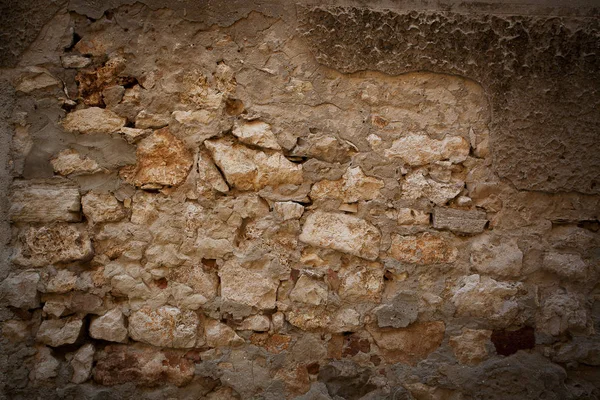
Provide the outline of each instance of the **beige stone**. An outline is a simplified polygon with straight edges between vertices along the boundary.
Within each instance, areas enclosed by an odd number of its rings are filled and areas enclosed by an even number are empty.
[[[279,145],[275,136],[271,130],[271,126],[263,121],[254,120],[252,121],[238,121],[234,127],[232,132],[242,143],[275,150],[281,150],[281,146]]]
[[[56,224],[51,226],[33,227],[29,227],[19,233],[19,243],[12,261],[19,265],[39,267],[56,263],[89,260],[93,255],[93,250],[91,242],[87,233],[81,226],[70,224]]]
[[[554,336],[558,336],[566,332],[585,333],[590,331],[587,329],[588,323],[588,313],[584,305],[584,301],[579,294],[562,290],[557,290],[544,296],[536,316],[536,329],[540,332]]]
[[[92,107],[84,109],[77,110],[68,114],[62,122],[63,127],[68,131],[73,133],[90,134],[107,134],[117,132],[125,125],[126,119],[107,109],[96,107]]]
[[[488,320],[502,326],[507,326],[516,321],[519,314],[520,308],[517,296],[521,287],[521,283],[511,283],[499,282],[487,277],[481,277],[476,274],[465,277],[461,280],[454,292],[452,300],[456,308],[456,315],[462,317],[469,317],[480,318]]]
[[[129,335],[134,340],[143,342],[158,347],[185,348],[190,348],[194,347],[196,343],[199,320],[197,314],[191,311],[183,311],[175,307],[169,306],[162,306],[156,309],[150,308],[144,308],[133,312],[129,318]]]
[[[169,282],[175,282],[186,286],[181,289],[185,292],[178,296],[174,289],[173,296],[181,302],[182,306],[186,304],[188,309],[196,309],[210,301],[216,297],[218,292],[219,280],[215,271],[207,271],[201,266],[191,266],[186,265],[176,268],[170,269],[167,275]]]
[[[251,330],[257,332],[265,332],[269,331],[271,325],[269,317],[262,315],[254,315],[248,317],[243,320],[239,327],[240,330]]]
[[[225,324],[215,320],[207,320],[204,325],[204,328],[206,343],[209,347],[235,347],[243,344],[244,340],[239,336],[236,333],[232,328]]]
[[[310,277],[306,275],[301,275],[297,281],[289,296],[289,298],[293,301],[317,306],[322,304],[326,304],[328,295],[327,285],[321,281]]]
[[[469,154],[470,149],[470,145],[468,141],[461,137],[455,136],[445,136],[443,140],[435,140],[426,135],[420,134],[410,134],[394,141],[391,148],[384,151],[385,157],[392,159],[399,158],[407,164],[411,166],[420,166],[443,160],[448,160],[454,163],[459,163],[465,161]]]
[[[385,358],[388,363],[395,363],[399,362],[405,364],[414,365],[419,361],[426,358],[441,345],[445,331],[445,324],[440,321],[433,321],[431,322],[421,322],[415,323],[405,328],[380,328],[375,325],[368,325],[367,329],[373,338],[380,350],[380,354]]]
[[[11,203],[9,211],[10,219],[16,222],[77,222],[81,220],[80,206],[80,195],[78,187],[68,180],[61,178],[54,178],[45,180],[15,181],[11,187],[10,199]]]
[[[79,154],[75,149],[65,149],[60,152],[53,158],[50,161],[55,172],[63,176],[70,175],[76,175],[93,174],[99,172],[106,172],[106,170],[99,165],[96,161],[86,156]]]
[[[461,364],[475,365],[485,360],[488,356],[487,346],[490,342],[492,331],[487,330],[463,328],[461,334],[450,338],[449,343],[452,348],[455,355]]]
[[[32,271],[24,271],[26,272],[14,273],[10,273],[2,282],[0,286],[0,298],[11,306],[16,308],[29,309],[38,308],[40,301],[37,290],[38,283],[40,280],[40,276],[38,272]]]
[[[229,191],[229,187],[221,174],[212,161],[209,154],[205,150],[198,153],[198,157],[197,166],[198,166],[197,189],[200,195],[202,195],[213,190],[222,193],[226,193]]]
[[[362,302],[366,301],[373,302],[380,302],[383,289],[384,283],[383,277],[384,273],[383,266],[377,262],[368,262],[360,260],[342,268],[338,274],[340,280],[339,291],[339,295],[343,300],[353,302]]]
[[[419,210],[408,208],[399,208],[397,211],[397,221],[399,225],[429,225],[430,219],[430,214],[426,212]]]
[[[103,315],[92,319],[89,329],[89,333],[92,338],[108,341],[122,343],[127,341],[128,333],[125,323],[125,318],[122,312],[118,308],[114,308]]]
[[[92,344],[88,343],[80,348],[74,355],[70,363],[73,370],[71,382],[78,384],[82,383],[86,381],[91,377],[93,362],[94,360],[95,348]]]
[[[280,218],[284,221],[295,219],[299,219],[303,215],[304,211],[304,206],[298,203],[289,201],[287,202],[275,202],[273,205],[273,209],[278,216]]]
[[[404,263],[411,263],[423,265],[446,263],[452,263],[457,260],[458,250],[444,238],[428,233],[424,233],[417,236],[410,236],[392,235],[392,242],[390,250],[392,257]]]
[[[143,346],[110,345],[97,355],[97,362],[93,371],[94,381],[105,386],[118,385],[131,382],[143,386],[153,386],[171,384],[182,386],[189,383],[194,375],[194,362],[184,357],[184,353],[174,351],[164,350]]]
[[[523,259],[523,253],[519,248],[515,239],[502,236],[486,235],[481,235],[471,242],[470,259],[471,264],[474,270],[480,273],[494,276],[505,277],[519,277],[521,272]]]
[[[465,210],[442,207],[435,207],[433,213],[433,227],[437,229],[446,229],[454,232],[468,234],[482,233],[488,221],[486,213],[484,211],[474,210]]]
[[[303,242],[317,247],[328,248],[371,260],[377,259],[379,255],[379,247],[381,236],[378,228],[361,219],[354,216],[317,211],[309,215],[305,222],[299,239]]]
[[[425,176],[423,170],[418,170],[407,174],[402,185],[402,193],[401,195],[403,199],[414,200],[425,198],[437,205],[445,205],[448,201],[453,199],[463,190],[464,182],[450,182],[448,183],[438,182]]]
[[[140,141],[137,148],[137,161],[135,165],[126,167],[121,169],[120,173],[126,180],[139,187],[144,188],[159,188],[163,186],[177,186],[184,182],[192,165],[194,160],[192,155],[182,142],[170,133],[167,127],[155,132],[151,135]]]
[[[344,174],[340,180],[333,181],[329,180],[323,180],[314,184],[310,193],[310,197],[314,200],[329,198],[338,199],[346,203],[351,203],[363,200],[372,200],[380,196],[380,190],[385,186],[382,180],[365,175],[360,167],[350,167]]]
[[[141,129],[146,129],[150,128],[155,129],[159,129],[164,127],[168,125],[170,120],[170,114],[156,114],[150,113],[145,110],[141,110],[135,119],[135,127]]]
[[[133,144],[138,142],[153,133],[152,129],[143,129],[139,128],[121,127],[120,132],[128,143]]]
[[[584,281],[587,276],[587,266],[579,254],[561,253],[554,251],[544,253],[542,265],[543,269],[551,272],[562,278],[573,281]]]
[[[17,91],[25,93],[30,93],[36,91],[56,87],[60,85],[60,81],[53,76],[47,69],[41,67],[33,66],[32,67],[28,67],[16,86]]]
[[[248,148],[227,138],[215,140],[209,140],[204,142],[215,162],[223,172],[228,183],[232,186],[242,190],[259,190],[268,186],[276,186],[286,184],[301,184],[303,180],[302,173],[302,165],[294,164],[278,152],[264,152]]]
[[[275,307],[276,294],[279,284],[278,280],[270,276],[267,270],[268,266],[261,262],[256,265],[242,264],[239,259],[234,258],[225,262],[223,266],[219,268],[219,275],[221,279],[221,296],[224,301],[228,301],[261,309],[271,309]]]
[[[69,54],[61,56],[61,63],[64,68],[85,68],[91,64],[91,59],[87,57],[81,55],[73,54]]]
[[[71,318],[46,320],[42,321],[37,333],[36,340],[52,347],[56,347],[68,344],[72,344],[76,342],[79,336],[83,326],[83,320],[73,317]]]
[[[111,193],[100,193],[92,191],[83,196],[81,201],[83,212],[89,222],[93,224],[108,222],[116,222],[121,220],[127,216],[127,212],[121,203]]]
[[[57,376],[60,363],[52,354],[52,350],[44,346],[37,346],[37,351],[34,358],[33,367],[29,375],[29,379],[36,381],[43,381],[48,380]]]
[[[77,275],[69,270],[61,269],[55,272],[57,273],[51,275],[47,274],[43,275],[43,288],[46,293],[56,293],[61,294],[69,292],[76,288],[77,280]]]

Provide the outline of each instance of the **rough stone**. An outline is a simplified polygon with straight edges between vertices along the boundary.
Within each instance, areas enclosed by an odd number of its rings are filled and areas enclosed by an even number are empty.
[[[491,235],[482,235],[473,241],[471,245],[470,261],[473,268],[479,273],[502,277],[517,277],[521,272],[523,260],[523,253],[519,248],[517,242],[513,239]]]
[[[92,338],[108,341],[123,343],[127,341],[128,335],[128,331],[125,322],[125,318],[123,314],[119,309],[115,308],[103,315],[92,319],[89,329],[89,333]]]
[[[191,311],[182,311],[176,307],[168,306],[162,306],[156,309],[148,308],[144,308],[133,312],[129,318],[129,335],[134,340],[150,344],[159,347],[182,348],[190,348],[194,347],[196,343],[199,320],[197,314]]]
[[[185,180],[193,163],[193,156],[183,143],[169,132],[168,127],[154,132],[153,134],[140,141],[137,147],[137,163],[133,166],[124,167],[120,172],[121,176],[136,186],[143,188],[159,188],[163,186],[177,186]]]
[[[120,132],[124,137],[127,142],[131,144],[134,144],[145,138],[153,133],[152,129],[146,129],[126,127],[121,127]]]
[[[419,210],[408,208],[401,208],[397,210],[397,217],[396,219],[399,225],[429,225],[430,219],[430,214],[426,212]]]
[[[243,143],[269,149],[277,150],[281,150],[281,146],[279,145],[275,136],[271,130],[271,126],[264,122],[257,120],[252,121],[240,121],[237,123],[232,131],[233,135],[235,136]]]
[[[338,293],[341,299],[352,302],[360,302],[365,301],[378,303],[380,301],[382,292],[384,287],[384,270],[382,265],[377,262],[370,262],[354,260],[354,261],[345,266],[338,271],[339,285]]]
[[[52,350],[44,346],[37,346],[37,351],[34,360],[35,360],[33,368],[29,376],[30,379],[38,381],[43,381],[48,380],[57,376],[60,365],[60,363],[52,354]]]
[[[296,283],[289,296],[291,300],[316,306],[327,303],[328,292],[326,284],[320,280],[314,279],[306,275],[302,275]]]
[[[278,152],[266,152],[255,150],[235,142],[227,138],[222,139],[204,141],[205,145],[212,155],[215,162],[224,174],[227,181],[230,185],[241,190],[259,190],[268,186],[275,186],[287,184],[299,184],[303,183],[302,166],[294,164]]]
[[[445,205],[450,200],[454,199],[462,190],[464,186],[464,182],[452,182],[448,183],[438,182],[425,176],[423,170],[418,170],[407,174],[402,184],[402,198],[409,200],[416,200],[421,198],[425,198],[439,206]]]
[[[467,316],[472,317],[485,319],[503,326],[507,326],[518,321],[520,306],[518,302],[518,294],[522,284],[518,283],[511,283],[499,282],[487,277],[482,277],[475,274],[463,278],[455,290],[452,300],[456,308],[456,315],[463,317]]]
[[[341,214],[328,213],[317,211],[308,216],[303,226],[299,239],[303,242],[317,247],[328,248],[371,260],[377,259],[379,255],[379,247],[381,235],[378,229],[364,220],[352,216]]]
[[[542,268],[551,272],[562,278],[573,281],[583,281],[587,276],[587,266],[579,254],[573,254],[554,252],[546,252],[543,257]]]
[[[433,227],[437,229],[446,229],[454,232],[468,234],[482,233],[488,221],[486,213],[484,211],[474,210],[463,210],[439,207],[435,207],[433,213]]]
[[[271,324],[269,317],[262,315],[254,315],[244,319],[244,321],[239,325],[239,330],[251,330],[255,332],[266,332],[270,330]]]
[[[64,149],[54,157],[50,161],[55,172],[63,176],[70,175],[78,175],[93,174],[99,172],[105,172],[106,170],[99,165],[96,161],[86,156],[81,155],[75,149]]]
[[[458,250],[444,238],[427,232],[417,236],[407,236],[393,235],[390,253],[395,259],[402,262],[423,265],[446,263],[452,263],[456,261],[458,254]]]
[[[236,333],[232,328],[225,324],[215,320],[207,320],[204,325],[204,329],[206,340],[206,345],[210,347],[235,347],[244,344],[244,340],[239,336]]]
[[[379,328],[375,326],[367,326],[368,331],[372,336],[380,350],[380,354],[390,363],[402,363],[412,365],[425,358],[440,346],[444,337],[445,329],[445,324],[440,321],[435,321],[431,322],[421,322],[413,324],[406,328],[395,329],[393,328]]]
[[[79,337],[83,326],[83,320],[76,318],[68,318],[66,319],[55,319],[42,321],[36,336],[36,340],[52,347],[57,347],[62,345],[75,343]]]
[[[382,180],[365,175],[360,167],[354,167],[348,168],[340,180],[333,181],[327,180],[322,180],[314,184],[311,190],[310,195],[311,199],[316,200],[328,198],[338,199],[346,203],[353,203],[362,200],[366,201],[376,199],[381,195],[380,190],[385,186]]]
[[[81,220],[81,210],[79,189],[73,183],[62,179],[51,179],[49,180],[15,181],[11,189],[11,196],[10,217],[12,221],[19,222],[77,222]]]
[[[83,196],[81,200],[82,209],[85,216],[92,225],[94,224],[108,222],[116,222],[121,220],[127,216],[127,212],[120,202],[111,193],[100,193],[92,191]]]
[[[92,134],[108,134],[117,132],[125,125],[126,119],[109,110],[97,107],[91,107],[84,109],[77,110],[68,114],[62,122],[64,129],[71,133]]]
[[[166,383],[182,386],[190,382],[194,375],[194,365],[193,361],[184,357],[181,353],[173,351],[164,351],[155,348],[138,346],[112,345],[107,347],[97,355],[97,362],[93,371],[94,380],[99,384],[108,386],[119,385],[131,382],[139,385],[154,386]]]
[[[11,306],[24,309],[30,309],[37,308],[40,303],[37,288],[40,277],[39,273],[32,271],[27,271],[19,273],[12,273],[1,282],[0,289],[0,298]]]
[[[198,160],[197,164],[198,173],[197,188],[200,195],[213,190],[222,193],[226,193],[229,191],[229,187],[221,174],[212,161],[212,160],[206,151],[201,151],[198,155]]]
[[[89,260],[93,254],[93,250],[92,245],[87,233],[78,225],[68,224],[55,224],[55,225],[39,227],[29,227],[22,231],[19,236],[19,245],[12,261],[20,265],[38,267],[56,263]]]
[[[461,334],[450,338],[449,343],[452,348],[455,355],[459,362],[463,364],[475,365],[485,360],[488,356],[488,352],[486,347],[490,342],[492,331],[487,330],[463,328]]]
[[[95,347],[91,344],[88,343],[80,348],[74,355],[70,363],[73,370],[73,373],[70,381],[77,384],[85,382],[91,377],[95,351]]]
[[[405,291],[397,294],[389,304],[384,304],[374,309],[373,312],[377,318],[377,325],[380,327],[405,328],[417,320],[419,309],[419,299],[414,292],[409,291]]]
[[[91,59],[87,57],[75,54],[65,55],[61,57],[61,63],[64,68],[85,68],[91,64]]]
[[[218,274],[221,279],[221,295],[223,300],[248,306],[255,307],[259,309],[271,309],[275,307],[276,295],[277,289],[279,285],[279,281],[271,277],[266,269],[267,266],[263,262],[253,265],[243,264],[238,260],[234,258],[225,262],[223,266],[219,268]]]
[[[275,202],[273,205],[273,209],[282,220],[285,221],[295,219],[300,219],[304,212],[304,207],[300,204],[293,202],[290,201],[286,202]]]
[[[541,332],[554,336],[560,335],[568,331],[575,332],[585,332],[588,325],[588,314],[577,294],[561,291],[556,291],[543,297],[540,308],[536,316],[536,328]]]
[[[44,273],[42,276],[42,287],[41,291],[48,293],[56,293],[61,294],[69,292],[75,289],[77,285],[77,275],[69,270],[63,269],[59,269],[61,270],[50,272]]]
[[[470,148],[469,142],[462,137],[454,136],[447,136],[442,140],[438,140],[432,139],[426,135],[418,134],[411,134],[394,141],[391,148],[384,150],[385,157],[392,159],[399,158],[407,164],[411,166],[421,166],[432,163],[436,161],[448,160],[453,163],[459,163],[465,161],[469,154]]]

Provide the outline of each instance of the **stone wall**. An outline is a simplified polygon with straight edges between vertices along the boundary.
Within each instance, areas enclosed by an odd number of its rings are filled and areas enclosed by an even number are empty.
[[[8,197],[2,210],[0,285],[0,386],[5,398],[14,399],[423,399],[595,399],[600,397],[600,221],[600,25],[595,8],[513,8],[515,16],[499,12],[502,5],[442,5],[431,8],[345,2],[328,5],[277,1],[193,3],[75,1],[9,5],[4,17],[11,41],[1,59],[2,145],[7,168],[0,180]],[[18,20],[31,14],[31,32],[19,31]]]

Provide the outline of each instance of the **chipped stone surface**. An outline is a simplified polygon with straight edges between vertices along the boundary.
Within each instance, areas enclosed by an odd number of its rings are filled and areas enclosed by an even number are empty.
[[[425,176],[422,170],[418,170],[407,175],[402,185],[402,197],[406,199],[415,200],[422,198],[426,198],[435,204],[439,206],[445,205],[448,201],[453,199],[462,191],[464,184],[463,182],[449,182],[451,183],[438,182]]]
[[[190,152],[181,141],[171,134],[167,128],[156,131],[156,132],[139,142],[137,149],[137,163],[132,167],[126,167],[121,170],[120,174],[127,180],[138,187],[147,188],[159,188],[163,186],[176,186],[182,183],[185,179],[193,162],[193,158]]]
[[[129,318],[129,334],[133,340],[139,341],[159,347],[182,348],[190,348],[195,346],[199,322],[198,317],[193,311],[183,311],[175,307],[167,306],[163,306],[156,309],[146,308],[133,312]]]
[[[206,141],[205,145],[211,153],[214,160],[224,174],[227,181],[230,185],[241,190],[259,190],[267,186],[275,186],[287,184],[302,184],[302,165],[294,164],[278,152],[268,152],[258,151],[224,138],[224,139]]]
[[[204,330],[206,338],[206,344],[210,347],[233,347],[238,346],[244,343],[244,340],[229,326],[218,321],[212,320],[208,320],[204,325]]]
[[[291,300],[298,302],[317,306],[326,303],[328,294],[327,291],[327,286],[321,281],[311,278],[306,275],[302,275],[296,283],[289,296]]]
[[[463,328],[461,334],[450,338],[449,343],[452,348],[455,355],[461,364],[468,364],[472,365],[477,364],[484,360],[488,357],[488,352],[486,346],[489,342],[493,331],[487,330],[483,330]]]
[[[33,368],[29,376],[29,378],[33,380],[40,381],[48,380],[57,376],[60,363],[52,354],[52,350],[47,347],[43,346],[38,346],[37,351],[35,357],[35,363]]]
[[[49,180],[19,181],[14,181],[11,193],[11,204],[9,213],[12,221],[29,222],[75,222],[80,221],[81,217],[80,193],[76,185],[69,181],[60,179],[51,179]]]
[[[470,148],[469,142],[462,137],[452,136],[447,136],[442,140],[431,139],[427,135],[417,134],[411,134],[394,141],[391,148],[385,150],[384,155],[392,160],[397,158],[411,166],[420,166],[432,163],[436,161],[448,160],[453,163],[459,163],[465,161],[469,154]]]
[[[354,167],[347,170],[340,180],[335,181],[323,180],[314,184],[310,193],[310,197],[314,200],[329,198],[336,198],[347,203],[352,203],[361,200],[372,200],[380,196],[380,190],[385,186],[382,180],[367,176],[363,172],[360,167]]]
[[[294,219],[299,219],[303,215],[304,211],[304,207],[300,204],[294,202],[288,201],[290,202],[278,202],[274,203],[273,208],[274,210],[283,221]]]
[[[93,174],[99,172],[106,171],[105,169],[101,168],[99,164],[94,160],[86,156],[79,154],[75,149],[66,149],[57,154],[51,161],[53,167],[55,172],[63,176],[72,175]]]
[[[126,120],[115,113],[109,110],[97,107],[92,107],[81,109],[68,114],[62,122],[64,129],[71,133],[92,134],[108,134],[118,132],[125,124]]]
[[[262,315],[254,315],[244,319],[244,320],[239,327],[240,330],[251,330],[257,332],[264,332],[269,331],[271,324],[269,317]]]
[[[118,309],[113,309],[104,314],[104,315],[93,318],[90,324],[89,333],[92,338],[113,342],[118,342],[122,343],[127,341],[128,335],[128,331],[125,322],[125,318],[122,312]]]
[[[373,310],[373,311],[377,317],[377,325],[380,327],[404,328],[416,321],[418,316],[419,306],[419,300],[414,292],[406,291],[397,294],[389,304],[384,304]]]
[[[501,238],[493,235],[482,235],[472,242],[470,257],[470,261],[473,268],[480,273],[503,277],[518,277],[521,271],[523,260],[523,254],[517,243],[514,239]]]
[[[562,278],[575,281],[581,281],[585,279],[587,275],[587,266],[579,254],[573,254],[554,252],[547,252],[543,257],[542,268],[553,273]]]
[[[83,213],[87,219],[91,224],[95,224],[105,222],[116,222],[126,217],[127,213],[125,209],[112,194],[108,193],[89,192],[82,197],[81,201]]]
[[[379,251],[380,233],[376,227],[363,220],[356,217],[340,214],[316,212],[309,215],[304,224],[299,239],[303,242],[314,246],[333,249],[346,253],[354,255],[371,260],[377,259]]]
[[[37,308],[39,304],[39,297],[37,291],[38,282],[40,281],[40,276],[38,272],[32,271],[26,271],[19,273],[12,273],[1,282],[0,287],[0,298],[11,306],[13,307],[27,309]]]
[[[484,211],[474,210],[464,210],[441,207],[435,207],[433,213],[433,227],[437,229],[446,229],[457,233],[474,234],[483,232],[484,229],[488,221],[486,213]]]
[[[82,260],[87,260],[91,258],[93,254],[93,249],[89,236],[80,226],[71,224],[67,225],[59,224],[40,227],[30,227],[19,233],[19,245],[12,261],[20,265],[38,267],[44,266],[49,264]]]
[[[57,347],[62,345],[75,343],[80,335],[83,325],[83,320],[75,318],[68,318],[66,319],[51,319],[42,321],[36,336],[36,340],[52,347]]]
[[[389,362],[394,363],[399,362],[405,364],[414,365],[419,361],[425,358],[439,347],[444,337],[445,325],[442,321],[434,321],[432,322],[422,322],[414,324],[406,328],[395,329],[393,328],[379,328],[372,326],[367,327],[377,345],[382,350],[382,354]]]
[[[255,120],[253,121],[240,121],[233,129],[232,133],[243,143],[268,149],[281,150],[281,147],[278,143],[275,136],[271,130],[271,126],[263,121]]]
[[[226,262],[219,270],[219,276],[221,279],[221,295],[223,300],[248,306],[255,307],[259,309],[270,309],[275,307],[276,293],[279,282],[270,276],[265,266],[262,262],[257,265],[244,265],[234,258]]]
[[[94,346],[91,344],[86,344],[79,349],[74,355],[70,363],[70,364],[73,369],[73,373],[71,378],[71,382],[76,383],[82,383],[88,380],[91,376],[95,350]]]
[[[390,250],[390,254],[398,261],[423,265],[455,262],[458,254],[458,250],[444,238],[439,236],[428,233],[425,233],[418,236],[404,236],[396,235],[392,236],[392,242]]]

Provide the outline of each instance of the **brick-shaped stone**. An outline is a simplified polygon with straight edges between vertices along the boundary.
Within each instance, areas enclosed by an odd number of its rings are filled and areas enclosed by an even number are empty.
[[[9,212],[11,220],[15,222],[76,222],[81,220],[81,212],[80,195],[78,187],[73,183],[65,179],[56,178],[52,179],[23,181],[15,181],[11,188],[11,204]]]
[[[484,211],[476,210],[465,210],[440,207],[436,207],[433,212],[433,226],[437,229],[446,229],[454,232],[466,234],[474,234],[483,232],[488,221],[486,213]]]

